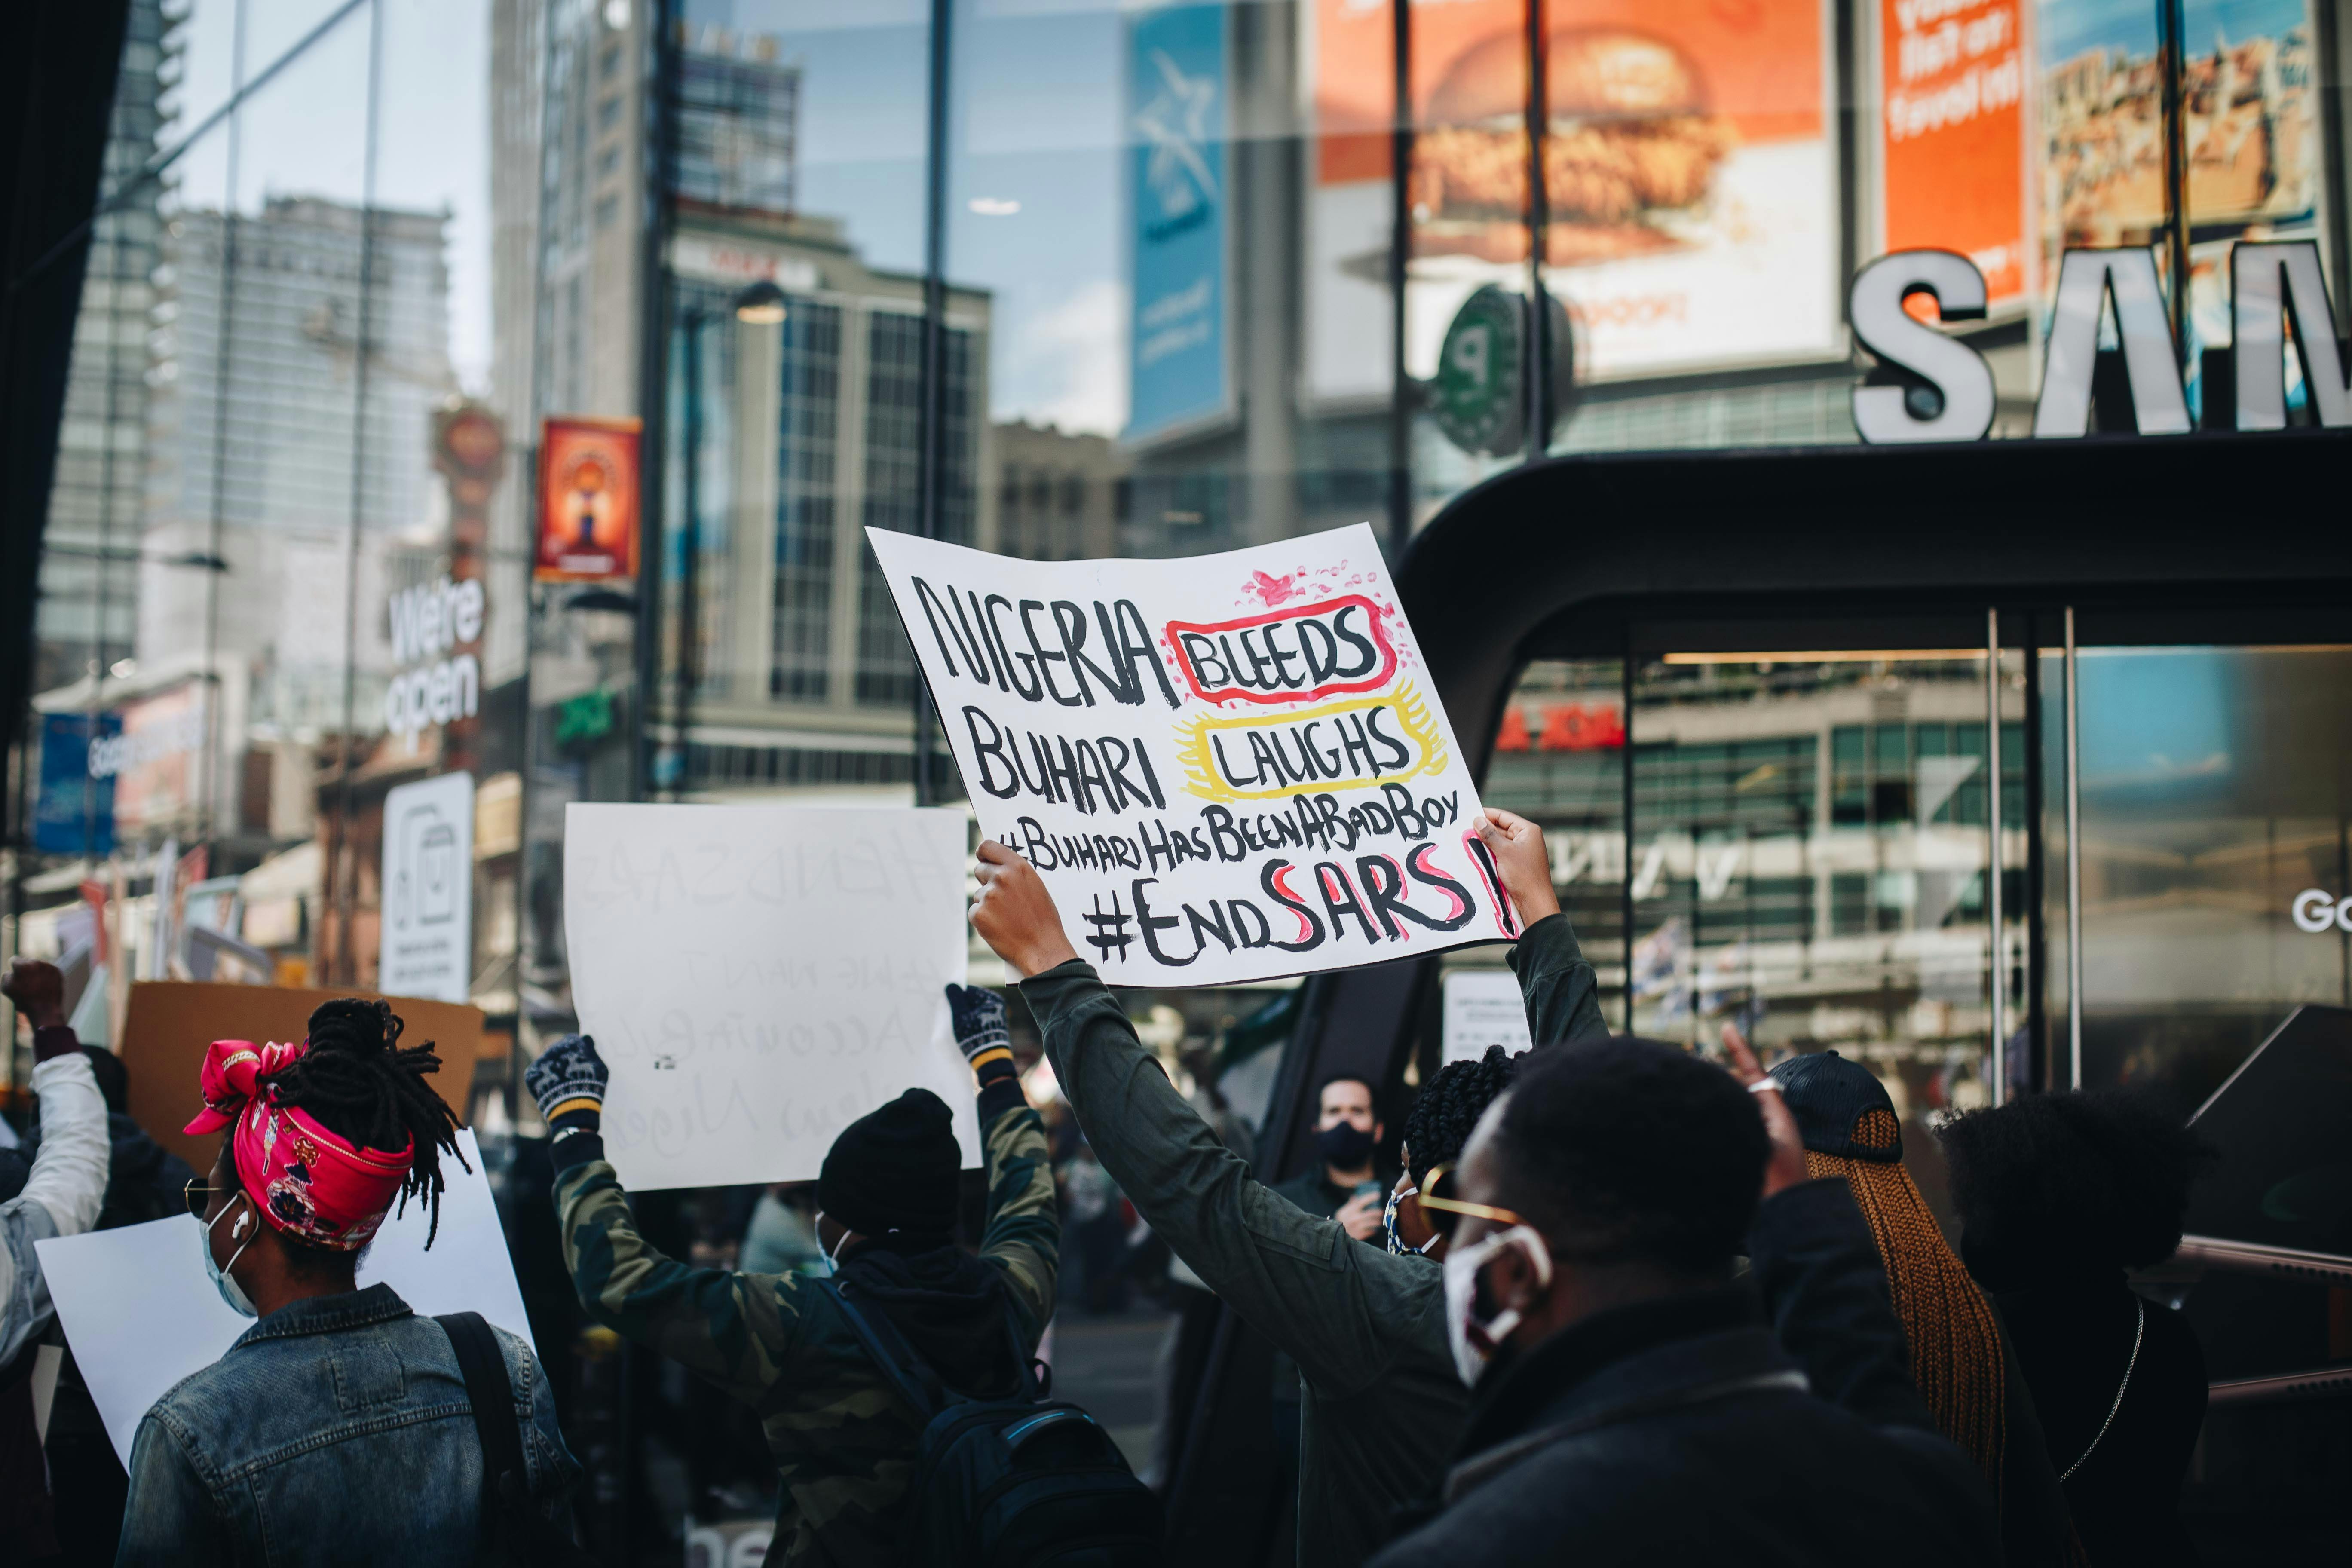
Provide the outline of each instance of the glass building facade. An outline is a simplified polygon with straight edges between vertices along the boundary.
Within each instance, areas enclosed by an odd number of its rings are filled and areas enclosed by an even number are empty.
[[[900,529],[1034,560],[1202,554],[1370,520],[1400,568],[1424,531],[1534,462],[1785,448],[1822,473],[1857,460],[1856,392],[1896,384],[1924,418],[1943,403],[1857,340],[1849,281],[1889,252],[1954,251],[1983,279],[1983,310],[1941,321],[1989,367],[1990,441],[2032,440],[2070,249],[2148,256],[2194,423],[2230,425],[2235,246],[2309,242],[2326,279],[2284,349],[2285,424],[2342,423],[2307,348],[2347,322],[2344,7],[2335,0],[132,0],[47,521],[26,739],[12,757],[6,952],[60,957],[105,938],[121,974],[367,989],[385,986],[387,795],[452,774],[470,780],[467,999],[488,1020],[467,1116],[503,1149],[537,1131],[512,1068],[572,1022],[563,940],[562,809],[575,800],[956,802],[962,795],[863,529]],[[1490,801],[1538,819],[1614,1026],[1701,1045],[1735,1022],[1771,1049],[1837,1048],[1869,1063],[1916,1123],[2024,1088],[2153,1081],[2193,1106],[2299,1004],[2352,1005],[2352,618],[2278,634],[2160,616],[2089,621],[2070,654],[2058,585],[1995,624],[1889,637],[1884,616],[1812,639],[1619,605],[1610,639],[1533,639],[1517,653],[1477,734]],[[719,1455],[699,1397],[639,1366],[631,1461],[613,1458],[610,1347],[584,1340],[572,1378],[614,1530],[666,1552],[773,1480],[760,1458]],[[541,423],[568,416],[642,423],[646,533],[636,579],[594,589],[533,579]],[[1181,1080],[1265,1120],[1297,988],[1285,984],[1133,995],[1130,1008]],[[651,1205],[677,1248],[729,1257],[733,1197],[663,1194]],[[2095,317],[2095,428],[2130,429],[2118,315]],[[1446,1052],[1433,998],[1383,1089],[1397,1103]],[[1557,491],[1561,530],[1638,533],[1640,516],[1580,514],[1572,476]],[[782,324],[739,321],[732,301],[757,282],[785,296]],[[1118,1424],[1139,1463],[1153,1463],[1149,1409]]]

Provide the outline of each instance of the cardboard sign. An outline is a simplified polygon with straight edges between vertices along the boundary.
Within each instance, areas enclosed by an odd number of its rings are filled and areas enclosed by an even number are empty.
[[[566,808],[566,931],[576,1013],[612,1072],[602,1127],[607,1156],[632,1190],[811,1180],[841,1128],[912,1087],[929,1089],[949,1105],[967,1169],[982,1164],[972,1074],[954,1045],[943,986],[966,979],[966,822],[961,811],[887,808],[574,804]]]
[[[1203,986],[1350,966],[1518,934],[1486,849],[1470,827],[1480,803],[1368,525],[1192,559],[1044,563],[1013,560],[880,530],[866,531],[928,679],[982,828],[1034,864],[1053,891],[1075,949],[1115,984]]]
[[[323,1003],[340,997],[375,998],[369,993],[184,982],[152,982],[132,986],[120,1055],[129,1074],[129,1112],[150,1136],[202,1173],[211,1168],[221,1135],[189,1136],[181,1130],[203,1108],[198,1080],[205,1052],[215,1039],[288,1042],[306,1038],[309,1016]],[[403,1046],[433,1042],[443,1064],[430,1084],[464,1121],[467,1114],[474,1066],[482,1047],[483,1015],[471,1006],[394,996],[394,1011],[404,1020]]]
[[[228,1307],[211,1281],[201,1257],[198,1221],[181,1215],[137,1226],[38,1241],[37,1251],[61,1322],[116,1451],[127,1468],[138,1424],[157,1399],[184,1379],[217,1361],[254,1322]],[[468,1173],[445,1152],[441,1163],[445,1184],[437,1238],[426,1251],[427,1216],[413,1199],[400,1217],[385,1221],[356,1272],[360,1287],[386,1282],[421,1316],[472,1310],[530,1342],[530,1331],[478,1146],[469,1130],[457,1136]]]

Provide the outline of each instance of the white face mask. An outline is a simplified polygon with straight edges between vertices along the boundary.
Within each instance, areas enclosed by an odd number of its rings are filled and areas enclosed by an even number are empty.
[[[1508,1308],[1489,1321],[1474,1321],[1476,1277],[1482,1267],[1505,1247],[1523,1246],[1535,1270],[1538,1288],[1548,1288],[1552,1277],[1551,1258],[1542,1236],[1528,1226],[1519,1225],[1485,1237],[1466,1248],[1451,1249],[1443,1262],[1447,1330],[1457,1374],[1465,1386],[1475,1386],[1495,1352],[1523,1319],[1521,1311]]]
[[[257,1309],[228,1271],[250,1243],[245,1233],[253,1226],[253,1210],[248,1199],[236,1224],[231,1227],[231,1238],[240,1242],[226,1267],[215,1258],[211,1246],[212,1231],[229,1212],[228,1206],[199,1233],[205,1268],[223,1300],[240,1315],[249,1318],[257,1317]]]
[[[839,1274],[838,1254],[851,1234],[845,1226],[841,1236],[831,1249],[824,1249],[820,1239],[821,1254],[824,1258],[828,1275]],[[821,1209],[815,1212],[813,1220],[813,1227],[821,1225],[825,1216]]]

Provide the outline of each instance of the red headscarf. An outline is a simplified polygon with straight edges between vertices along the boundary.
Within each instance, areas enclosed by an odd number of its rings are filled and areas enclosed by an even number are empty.
[[[266,1220],[277,1229],[318,1246],[342,1251],[357,1250],[373,1237],[397,1196],[414,1162],[414,1141],[395,1154],[363,1149],[329,1130],[299,1107],[279,1105],[273,1079],[309,1052],[309,1043],[265,1044],[224,1039],[210,1045],[200,1079],[205,1108],[183,1131],[199,1135],[234,1125],[229,1145],[238,1179]]]

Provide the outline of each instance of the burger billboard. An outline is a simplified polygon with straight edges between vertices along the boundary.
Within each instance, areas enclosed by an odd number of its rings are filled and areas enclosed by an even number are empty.
[[[1599,380],[1837,357],[1844,353],[1839,299],[1840,182],[1832,110],[1832,26],[1821,0],[1558,0],[1547,6],[1544,281],[1573,319],[1583,375]],[[1406,366],[1415,377],[1432,376],[1446,327],[1468,296],[1487,284],[1526,292],[1529,258],[1526,11],[1522,0],[1413,0],[1411,79],[1415,135],[1406,184],[1413,239],[1408,268]],[[1385,313],[1378,279],[1387,249],[1387,142],[1392,72],[1388,7],[1353,0],[1316,0],[1309,45],[1318,152],[1309,214],[1309,387],[1328,396],[1380,389],[1336,302]]]

